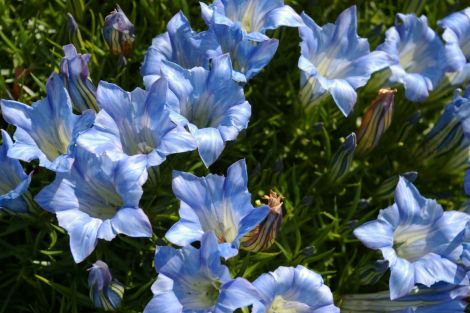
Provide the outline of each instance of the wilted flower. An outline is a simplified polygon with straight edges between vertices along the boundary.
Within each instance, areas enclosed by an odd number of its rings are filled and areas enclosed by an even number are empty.
[[[266,250],[270,248],[274,242],[279,232],[280,227],[282,223],[282,206],[284,198],[282,196],[278,196],[274,191],[270,191],[270,194],[262,197],[268,201],[269,213],[264,220],[247,234],[241,238],[240,242],[243,249],[253,252],[257,252]]]
[[[174,171],[172,185],[174,194],[180,201],[180,220],[172,226],[165,236],[172,243],[184,246],[201,239],[203,234],[212,231],[216,234],[219,244],[219,249],[223,257],[227,259],[237,254],[241,238],[264,220],[269,212],[269,207],[265,205],[255,209],[251,203],[251,196],[247,188],[248,179],[245,160],[240,160],[230,166],[227,172],[227,177],[210,174],[205,177],[198,177],[188,173]]]
[[[134,31],[134,26],[129,20],[118,4],[116,9],[106,16],[103,31],[104,37],[112,53],[112,54],[121,56],[122,60],[123,60],[131,54],[133,48],[133,44],[135,36]]]
[[[270,0],[216,0],[209,6],[201,2],[202,15],[207,24],[215,23],[230,26],[234,24],[239,24],[244,33],[246,33],[248,39],[258,42],[268,39],[264,34],[266,30],[275,29],[281,26],[298,27],[304,24],[296,12],[289,6],[284,4],[284,0],[278,0],[274,1]]]
[[[105,262],[98,260],[92,266],[89,270],[88,283],[90,290],[90,298],[95,306],[106,311],[115,311],[119,306],[124,294],[124,286],[115,279],[113,279],[108,266]]]
[[[80,48],[84,46],[83,41],[79,27],[72,14],[71,13],[67,13],[67,22],[69,33],[69,39],[71,43],[75,46]]]
[[[448,284],[439,284],[430,288],[419,287],[411,294],[394,300],[390,300],[390,294],[388,291],[366,294],[360,294],[346,295],[342,297],[341,312],[348,313],[384,313],[388,312],[399,313],[441,313],[445,312],[460,313],[464,313],[468,303],[467,297],[470,295],[470,286],[456,286]]]
[[[224,313],[233,312],[239,308],[249,306],[259,300],[259,295],[255,288],[246,280],[242,278],[231,279],[228,268],[221,263],[217,240],[213,232],[208,232],[202,236],[199,250],[189,245],[180,250],[167,246],[157,247],[154,261],[156,270],[159,274],[157,280],[152,286],[153,298],[144,309],[144,313],[179,313],[202,312]]]
[[[379,90],[377,97],[372,102],[368,108],[362,119],[361,124],[357,132],[357,138],[358,144],[357,149],[357,153],[362,154],[366,153],[372,150],[378,143],[383,134],[384,134],[391,124],[393,115],[394,96],[397,91],[396,89],[383,88]]]
[[[321,313],[338,313],[341,311],[333,304],[333,296],[328,286],[324,285],[322,276],[300,265],[296,267],[280,267],[273,272],[263,274],[252,283],[257,289],[261,296],[261,301],[254,304],[252,313],[278,312],[298,312]]]
[[[31,181],[31,174],[27,175],[18,160],[8,157],[8,152],[11,148],[13,144],[11,139],[7,132],[2,129],[1,131],[2,137],[2,145],[0,145],[0,210],[3,208],[18,212],[26,212],[28,209],[28,205],[22,196],[27,190]]]
[[[431,91],[435,88],[443,76],[447,61],[445,57],[444,45],[432,29],[428,27],[427,20],[425,16],[418,17],[413,14],[399,14],[396,15],[395,26],[387,30],[385,42],[378,47],[377,50],[384,51],[390,56],[393,61],[389,68],[391,73],[389,80],[392,83],[399,83],[404,85],[406,98],[411,101],[421,101],[426,99]]]
[[[60,69],[59,76],[63,79],[65,87],[69,94],[73,105],[78,111],[82,112],[88,109],[92,109],[96,111],[99,111],[96,101],[96,88],[89,77],[88,63],[90,59],[90,54],[78,54],[76,49],[72,43],[63,47],[65,56],[60,63]]]
[[[335,24],[327,24],[322,27],[318,26],[307,14],[301,13],[305,26],[299,28],[300,36],[302,40],[300,44],[301,48],[301,54],[298,65],[301,70],[301,101],[307,110],[329,93],[342,113],[346,116],[352,111],[357,99],[356,89],[365,85],[373,73],[384,68],[390,64],[390,58],[383,52],[370,52],[368,40],[357,35],[357,25],[356,6],[352,6],[341,13],[338,17]]]
[[[70,247],[75,262],[79,263],[92,253],[96,246],[98,239],[110,241],[118,234],[125,234],[131,237],[150,237],[152,233],[152,228],[148,218],[144,212],[138,205],[143,192],[142,187],[147,178],[146,161],[144,156],[134,156],[113,160],[105,154],[99,155],[93,154],[79,147],[76,151],[75,161],[70,172],[64,173],[57,173],[54,181],[40,191],[35,200],[43,209],[56,214],[60,226],[66,229],[70,237]]]
[[[168,88],[167,81],[161,77],[147,92],[137,87],[133,92],[126,92],[116,85],[102,81],[98,87],[97,98],[101,111],[98,113],[93,127],[79,136],[77,142],[85,149],[97,154],[105,153],[114,158],[120,158],[122,154],[133,155],[143,155],[147,160],[147,167],[160,165],[170,154],[193,150],[197,148],[194,138],[183,126],[174,124],[170,119],[169,114],[165,107],[167,98]]]
[[[328,176],[328,180],[331,182],[337,181],[345,177],[349,171],[354,155],[356,148],[356,137],[355,133],[351,133],[353,134],[348,135],[345,140],[342,144],[338,149],[331,160],[330,167],[327,174]]]
[[[414,185],[400,177],[395,194],[395,204],[381,211],[377,220],[368,222],[355,229],[354,233],[368,248],[380,250],[385,260],[389,262],[391,273],[389,282],[390,298],[394,300],[410,293],[417,283],[429,287],[439,282],[454,284],[469,284],[465,268],[460,264],[459,260],[463,250],[463,243],[466,225],[470,218],[466,213],[454,211],[443,211],[442,207],[435,201],[422,197]]]
[[[213,32],[209,31],[197,32],[193,31],[187,19],[181,11],[170,20],[167,26],[167,32],[156,37],[152,40],[152,44],[147,51],[145,57],[141,70],[146,88],[149,88],[161,75],[161,68],[163,60],[175,63],[183,68],[188,69],[198,66],[208,69],[210,58],[222,54],[220,47]]]
[[[79,116],[72,113],[72,105],[68,94],[60,77],[54,73],[48,80],[46,86],[47,98],[36,102],[31,106],[15,101],[1,100],[1,108],[4,119],[9,123],[17,127],[14,136],[15,142],[8,152],[9,157],[29,162],[35,159],[39,159],[39,165],[54,171],[63,172],[68,171],[72,165],[74,157],[75,141],[79,134],[92,126],[96,114],[91,110],[87,110]]]
[[[251,106],[245,99],[243,88],[232,79],[232,67],[229,54],[225,54],[213,59],[210,70],[199,67],[188,70],[182,68],[176,64],[165,62],[162,68],[162,76],[166,78],[170,89],[174,95],[168,98],[168,108],[170,112],[170,118],[179,125],[187,126],[194,137],[198,147],[199,155],[207,168],[217,160],[225,147],[225,142],[235,140],[240,132],[247,127],[251,112]]]

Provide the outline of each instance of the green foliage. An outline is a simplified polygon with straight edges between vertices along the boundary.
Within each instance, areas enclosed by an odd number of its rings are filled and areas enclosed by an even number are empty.
[[[254,112],[248,130],[226,148],[221,158],[209,169],[214,173],[224,173],[228,166],[241,158],[246,158],[250,177],[250,188],[255,202],[272,189],[285,197],[283,224],[277,242],[269,251],[255,254],[243,252],[227,262],[232,272],[253,281],[262,272],[271,271],[282,265],[302,264],[321,273],[339,301],[341,294],[362,291],[387,290],[386,277],[372,285],[362,286],[359,282],[364,273],[360,268],[369,266],[379,256],[364,248],[352,235],[353,227],[376,216],[379,210],[393,202],[393,181],[400,174],[411,171],[419,172],[416,184],[425,196],[439,198],[446,209],[458,209],[465,199],[463,193],[463,171],[449,172],[442,164],[445,160],[425,161],[417,157],[415,151],[449,99],[450,95],[432,102],[415,104],[405,101],[401,89],[396,96],[395,111],[391,127],[372,152],[354,160],[349,175],[337,183],[328,183],[328,169],[332,157],[344,138],[357,129],[357,121],[377,92],[372,85],[361,89],[354,113],[345,119],[330,99],[307,115],[296,112],[299,78],[297,63],[300,51],[297,30],[284,28],[269,34],[280,39],[280,47],[271,64],[246,87],[246,94]],[[37,208],[30,216],[0,213],[0,312],[95,312],[88,298],[87,270],[98,258],[107,262],[114,276],[126,286],[121,312],[140,312],[151,297],[150,287],[156,276],[152,263],[156,245],[168,244],[163,237],[166,231],[178,218],[177,212],[179,204],[171,192],[171,173],[173,169],[193,172],[198,175],[208,174],[196,152],[172,156],[157,170],[151,172],[140,204],[152,221],[154,236],[150,239],[137,239],[120,236],[111,242],[100,242],[95,252],[81,264],[74,264],[69,250],[67,234],[58,225],[54,216]],[[78,51],[91,53],[90,71],[93,82],[104,80],[116,83],[128,90],[143,85],[139,70],[144,55],[153,37],[165,31],[166,24],[180,9],[189,17],[194,29],[202,30],[205,26],[199,15],[199,5],[197,0],[145,0],[121,1],[120,6],[136,27],[135,48],[125,67],[119,67],[117,58],[110,55],[102,34],[104,18],[113,8],[114,1],[44,0],[14,1],[0,0],[0,96],[30,103],[45,95],[45,82],[51,71],[57,70],[62,54],[62,46],[70,42],[66,14],[70,12],[78,23],[82,38]],[[383,40],[385,30],[392,25],[396,12],[414,12],[427,15],[431,26],[437,29],[436,21],[451,12],[464,8],[464,1],[452,0],[385,1],[359,1],[358,6],[360,36],[369,38],[372,49]],[[287,2],[298,12],[305,11],[321,24],[334,21],[339,13],[356,1],[292,0]],[[35,170],[31,191],[33,196],[53,179],[53,173],[33,165],[25,165],[28,171]],[[417,124],[404,130],[408,118],[419,109],[423,115]],[[384,184],[388,178],[392,183],[391,191]]]

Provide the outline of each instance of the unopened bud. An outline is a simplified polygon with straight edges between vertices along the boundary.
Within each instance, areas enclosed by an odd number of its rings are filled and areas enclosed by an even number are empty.
[[[115,311],[119,306],[124,294],[124,286],[116,280],[112,278],[112,276],[108,266],[105,262],[99,260],[92,265],[92,266],[89,270],[88,284],[90,288],[90,298],[95,306],[95,307],[100,308],[106,311]]]

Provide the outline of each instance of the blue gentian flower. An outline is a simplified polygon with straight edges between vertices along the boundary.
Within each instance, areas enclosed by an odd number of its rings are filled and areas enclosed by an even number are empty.
[[[134,156],[114,160],[105,154],[101,155],[93,154],[79,147],[76,151],[76,157],[71,171],[66,173],[57,173],[54,181],[40,191],[35,200],[43,209],[56,214],[60,226],[66,229],[70,237],[70,247],[75,262],[79,263],[92,253],[99,239],[110,241],[118,234],[125,234],[131,237],[150,237],[153,232],[148,218],[139,206],[139,202],[143,192],[142,187],[147,178],[146,161],[144,156]]]
[[[207,70],[201,67],[196,67],[188,71],[173,63],[165,62],[162,68],[162,74],[168,81],[169,87],[173,94],[169,99],[168,107],[170,111],[170,117],[177,124],[187,126],[195,138],[201,159],[207,167],[214,163],[223,151],[226,141],[231,141],[236,139],[240,131],[246,128],[251,114],[251,106],[245,99],[243,88],[232,79],[232,67],[229,54],[225,54],[212,59],[211,69]]]
[[[394,300],[390,300],[390,294],[388,291],[366,294],[358,294],[346,295],[342,297],[341,311],[352,313],[359,313],[363,312],[372,313],[381,313],[385,312],[402,313],[441,313],[445,312],[460,313],[466,312],[465,308],[469,305],[467,298],[470,292],[470,286],[458,286],[447,284],[438,284],[430,288],[419,287],[411,294]]]
[[[301,54],[298,65],[301,70],[301,103],[309,109],[328,94],[330,94],[341,112],[346,116],[352,111],[357,99],[356,89],[365,85],[373,73],[384,68],[390,64],[390,58],[383,52],[370,52],[368,40],[357,35],[357,25],[356,6],[352,6],[341,13],[336,20],[336,24],[327,24],[322,27],[318,26],[307,14],[301,13],[305,26],[299,28],[300,36],[302,40],[300,44],[301,48]]]
[[[205,31],[198,33],[193,31],[187,19],[181,11],[170,20],[167,26],[167,32],[156,37],[152,40],[152,44],[147,51],[145,57],[141,70],[146,88],[148,88],[161,76],[161,72],[162,61],[164,60],[178,64],[183,68],[188,69],[198,66],[208,69],[210,58],[222,54],[214,33],[211,31]]]
[[[106,16],[103,29],[103,34],[106,42],[111,51],[111,53],[115,55],[119,55],[122,61],[126,62],[125,56],[126,58],[131,54],[135,37],[135,30],[134,26],[127,17],[121,8],[117,5],[115,10],[113,10],[110,14]]]
[[[448,68],[452,71],[459,71],[469,62],[470,58],[470,8],[465,8],[467,9],[452,13],[448,16],[438,22],[438,25],[444,29],[443,38],[446,43],[446,54],[448,61]]]
[[[105,262],[98,260],[92,266],[89,270],[88,283],[90,290],[90,298],[95,306],[106,311],[114,311],[120,306],[124,293],[124,286],[120,282],[113,278],[108,266]]]
[[[183,126],[174,124],[169,117],[169,113],[165,108],[168,90],[168,85],[165,79],[161,78],[147,91],[138,88],[131,92],[126,92],[116,85],[101,81],[97,93],[98,103],[102,109],[97,115],[93,127],[80,135],[77,141],[83,148],[97,154],[106,153],[111,156],[118,158],[123,154],[131,155],[145,155],[149,167],[159,165],[165,160],[167,155],[196,149],[197,145],[193,137]]]
[[[92,109],[99,112],[96,102],[96,88],[89,77],[88,63],[90,59],[90,54],[78,54],[76,49],[72,43],[63,47],[65,56],[62,60],[60,66],[60,75],[69,94],[73,105],[78,111],[82,112],[88,109]]]
[[[276,312],[298,312],[321,313],[338,313],[341,311],[333,304],[333,296],[328,286],[324,285],[322,276],[300,265],[296,267],[280,267],[273,272],[267,274],[263,274],[252,283],[257,289],[261,296],[261,301],[257,303],[253,306],[253,313]]]
[[[11,148],[13,144],[9,134],[5,131],[1,129],[2,137],[2,145],[0,145],[0,209],[3,208],[18,212],[26,212],[28,209],[28,205],[21,195],[26,192],[31,181],[31,174],[27,175],[18,160],[8,157],[8,152]]]
[[[298,27],[303,25],[302,19],[299,16],[290,6],[284,4],[284,0],[216,0],[209,6],[201,2],[202,16],[208,25],[215,23],[230,26],[234,24],[239,24],[244,33],[246,33],[247,38],[256,41],[262,41],[268,38],[264,34],[266,30],[275,29],[281,26]]]
[[[462,244],[464,239],[466,225],[470,218],[468,214],[462,212],[452,211],[444,212],[441,206],[434,200],[424,198],[413,184],[400,177],[395,194],[395,204],[381,211],[377,220],[368,222],[354,230],[354,235],[362,241],[368,248],[380,250],[385,260],[389,262],[391,273],[389,284],[391,300],[407,295],[417,283],[429,287],[438,282],[443,282],[453,284],[468,284],[469,280],[466,276],[466,271],[459,261],[463,248]]]
[[[231,57],[234,71],[233,76],[234,80],[244,83],[257,74],[271,61],[278,47],[279,43],[278,39],[271,39],[267,38],[259,41],[252,40],[242,29],[240,25],[236,23],[230,25],[213,23],[208,26],[212,29],[216,36],[221,49],[223,53],[229,53]]]
[[[208,232],[202,236],[200,250],[189,245],[180,250],[168,246],[158,247],[155,256],[155,269],[159,274],[157,280],[152,286],[153,298],[144,309],[144,313],[230,313],[239,308],[251,305],[259,300],[259,295],[255,288],[249,282],[242,278],[231,279],[228,268],[222,264],[217,246],[217,240],[213,232]]]
[[[377,50],[384,51],[391,57],[393,61],[389,68],[391,73],[389,80],[392,83],[398,83],[403,84],[405,91],[405,96],[408,100],[416,102],[425,100],[428,96],[430,91],[434,89],[442,78],[447,65],[444,46],[440,39],[430,27],[428,27],[427,20],[425,16],[418,17],[413,14],[402,14],[398,13],[396,17],[394,26],[387,30],[386,35],[385,42],[378,47]]]
[[[14,135],[15,142],[8,152],[9,157],[29,162],[35,159],[39,159],[39,165],[58,172],[68,171],[73,164],[73,153],[76,139],[80,133],[92,126],[96,114],[92,110],[84,111],[80,117],[72,113],[72,105],[62,80],[55,72],[48,80],[46,86],[47,98],[36,102],[31,106],[14,101],[6,100],[1,101],[2,114],[5,120],[16,127]]]
[[[228,258],[237,254],[241,238],[260,223],[268,215],[269,207],[265,205],[255,209],[251,203],[251,196],[247,189],[248,179],[245,160],[240,160],[230,166],[227,172],[227,177],[210,174],[205,177],[198,177],[189,173],[174,171],[172,185],[174,194],[181,200],[179,213],[180,219],[166,234],[166,238],[172,243],[184,246],[201,239],[202,235],[210,231],[214,231],[219,241],[219,248],[223,257]]]

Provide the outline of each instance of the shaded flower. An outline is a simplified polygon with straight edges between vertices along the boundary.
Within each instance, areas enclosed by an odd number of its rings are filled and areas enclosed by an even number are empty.
[[[63,47],[65,56],[60,63],[60,69],[59,73],[69,94],[73,105],[78,111],[82,112],[88,109],[92,109],[96,111],[99,111],[96,101],[96,88],[93,84],[89,76],[88,63],[90,59],[90,54],[78,54],[76,49],[72,43]]]
[[[444,282],[452,284],[469,284],[465,269],[458,262],[463,249],[464,231],[469,218],[466,213],[454,211],[444,212],[441,206],[435,201],[422,197],[414,185],[400,177],[395,194],[395,204],[381,211],[377,220],[368,222],[355,229],[354,233],[368,248],[381,250],[384,259],[388,261],[391,272],[389,283],[391,300],[407,295],[417,283],[429,287],[438,282]]]
[[[60,226],[66,229],[70,237],[70,247],[75,262],[79,263],[92,253],[96,246],[98,239],[103,239],[110,241],[118,234],[125,234],[131,237],[150,237],[152,233],[151,225],[143,210],[138,205],[143,192],[142,187],[147,178],[146,161],[144,156],[134,156],[113,160],[105,154],[97,156],[79,147],[76,152],[76,157],[71,171],[66,173],[57,173],[54,181],[40,191],[35,200],[43,209],[56,214]]]
[[[116,5],[116,9],[106,16],[103,31],[104,37],[107,44],[111,51],[115,55],[119,55],[125,63],[125,57],[130,56],[133,48],[134,38],[135,40],[134,26],[129,20],[125,14],[119,6],[120,5]]]
[[[246,129],[251,113],[251,106],[245,99],[243,88],[232,79],[232,67],[229,54],[225,54],[212,59],[211,69],[207,70],[200,67],[196,67],[190,70],[186,70],[175,64],[166,62],[162,68],[162,74],[168,81],[169,88],[174,95],[169,97],[168,109],[170,110],[170,118],[179,125],[187,126],[195,138],[200,156],[207,168],[215,162],[222,152],[225,146],[225,142],[235,140],[241,130]]]
[[[357,99],[356,89],[367,84],[371,74],[388,66],[391,61],[386,53],[375,51],[371,53],[367,39],[359,37],[357,33],[357,25],[356,6],[351,6],[339,15],[335,24],[327,24],[322,27],[318,26],[307,14],[301,13],[305,26],[299,28],[300,36],[302,40],[300,44],[301,48],[301,54],[298,65],[301,70],[301,103],[309,109],[326,95],[330,94],[341,112],[346,116],[352,111]]]
[[[169,113],[165,108],[168,90],[167,79],[161,78],[147,91],[137,88],[131,92],[124,91],[117,85],[105,82],[100,82],[97,94],[98,105],[103,109],[98,113],[93,127],[79,136],[77,142],[85,149],[97,154],[105,153],[118,159],[123,153],[130,156],[135,155],[144,155],[147,160],[147,167],[160,165],[165,160],[167,155],[196,149],[197,146],[193,137],[183,126],[174,124],[169,117]]]
[[[95,307],[102,309],[105,311],[114,311],[119,307],[124,294],[124,286],[120,282],[113,278],[108,266],[105,262],[98,260],[89,269],[88,284],[90,288],[90,297]]]
[[[15,101],[1,100],[2,113],[5,120],[16,127],[14,135],[15,142],[8,152],[9,157],[29,162],[35,159],[39,159],[39,165],[58,172],[68,171],[72,165],[74,157],[75,141],[79,134],[92,126],[96,114],[91,110],[86,111],[80,116],[72,114],[72,105],[62,80],[55,72],[48,80],[46,86],[47,98],[36,102],[31,106]]]
[[[152,286],[153,298],[144,309],[144,313],[186,313],[199,312],[226,313],[233,312],[238,308],[249,306],[259,300],[259,295],[255,288],[246,280],[242,278],[231,279],[228,268],[222,264],[217,246],[217,240],[213,232],[208,232],[201,237],[201,246],[199,250],[189,245],[180,250],[167,246],[157,247],[155,258],[155,269],[159,274],[157,280]]]
[[[460,71],[467,64],[470,59],[470,46],[468,43],[470,39],[470,8],[465,8],[467,9],[452,13],[443,19],[438,21],[439,26],[444,29],[443,38],[446,43],[446,53],[448,69],[452,71]]]
[[[254,304],[252,313],[278,312],[300,312],[323,313],[336,313],[341,311],[333,304],[333,296],[328,286],[324,285],[322,276],[300,265],[296,267],[280,267],[273,272],[267,274],[263,274],[252,283],[257,289],[261,296],[261,302]]]
[[[0,145],[0,210],[3,208],[18,212],[26,212],[28,209],[28,203],[23,199],[22,194],[26,192],[31,181],[31,174],[27,175],[18,160],[8,157],[8,152],[11,148],[13,144],[11,139],[8,133],[2,129],[1,131],[2,137],[2,145]]]
[[[240,240],[242,248],[248,251],[255,252],[263,251],[269,249],[273,244],[279,232],[282,222],[282,206],[284,198],[282,196],[278,196],[274,191],[270,191],[269,195],[263,196],[263,199],[267,200],[269,208],[269,213],[264,220],[244,236]]]
[[[346,176],[351,166],[356,148],[356,137],[355,133],[351,133],[351,134],[347,136],[345,140],[335,153],[331,161],[329,169],[327,173],[328,177],[327,178],[330,182],[334,182],[340,180]]]
[[[67,22],[69,34],[69,39],[72,44],[77,47],[81,48],[84,46],[83,41],[79,27],[72,14],[71,13],[67,13]]]
[[[223,53],[229,53],[232,61],[234,70],[233,75],[234,80],[241,82],[246,82],[260,72],[272,59],[280,42],[276,39],[271,39],[267,38],[259,41],[254,41],[244,32],[238,23],[229,25],[212,23],[209,27],[214,31],[221,49]]]
[[[383,134],[385,133],[391,124],[393,116],[394,97],[397,90],[395,89],[384,88],[379,90],[377,97],[372,102],[363,116],[360,127],[357,131],[357,138],[358,142],[357,151],[360,155],[366,153],[372,150],[378,143]]]
[[[366,294],[360,294],[346,295],[342,297],[341,312],[358,313],[362,312],[373,313],[382,313],[386,312],[401,313],[443,313],[441,312],[464,313],[469,301],[466,299],[470,293],[470,286],[457,286],[446,284],[439,284],[431,288],[419,287],[411,294],[394,300],[390,300],[390,294],[388,291]]]
[[[204,177],[198,177],[188,173],[174,171],[172,187],[175,195],[180,201],[180,220],[172,226],[165,236],[172,243],[184,246],[201,239],[202,235],[207,232],[214,231],[219,242],[219,249],[223,257],[227,259],[237,254],[241,238],[264,220],[269,212],[269,206],[254,208],[251,203],[251,196],[247,188],[248,179],[245,160],[241,160],[228,167],[227,177],[210,174]]]
[[[296,12],[289,6],[284,4],[284,0],[216,0],[209,6],[201,2],[202,15],[207,24],[215,23],[230,26],[234,24],[239,24],[243,32],[247,34],[247,38],[256,41],[261,41],[268,38],[264,35],[266,30],[275,29],[281,26],[298,27],[304,24]]]
[[[178,12],[168,23],[166,32],[156,37],[152,40],[152,44],[146,52],[144,62],[141,69],[141,73],[143,77],[146,88],[149,88],[161,75],[161,69],[163,60],[175,63],[183,68],[188,69],[198,66],[208,69],[210,58],[222,54],[220,47],[213,32],[209,31],[197,32],[193,31],[187,19],[182,12]]]
[[[392,83],[398,83],[403,84],[405,91],[405,97],[411,101],[420,101],[425,100],[441,79],[447,66],[445,55],[444,46],[439,38],[429,26],[428,28],[427,19],[424,15],[418,18],[415,14],[402,14],[398,13],[396,17],[394,26],[387,30],[385,42],[378,47],[377,50],[384,51],[390,56],[393,61],[389,68],[391,73],[389,80]]]

